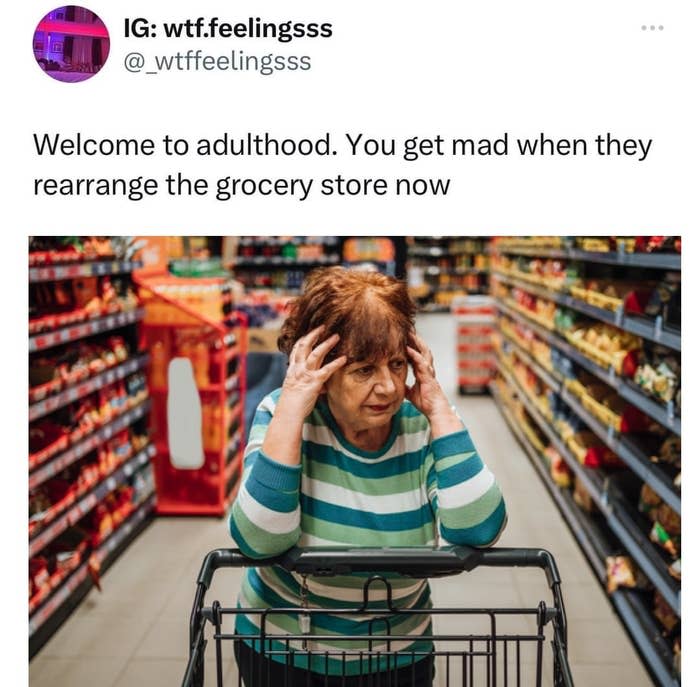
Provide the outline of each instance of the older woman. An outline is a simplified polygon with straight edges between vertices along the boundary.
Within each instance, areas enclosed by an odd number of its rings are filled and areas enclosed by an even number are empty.
[[[282,328],[278,347],[289,356],[289,366],[282,388],[270,394],[259,404],[246,448],[243,480],[229,520],[231,534],[243,553],[259,559],[279,554],[293,546],[407,546],[436,545],[437,525],[445,542],[484,547],[495,543],[506,522],[505,504],[495,479],[479,457],[467,431],[435,377],[431,352],[414,331],[415,308],[404,283],[386,276],[334,267],[311,273]],[[310,578],[302,589],[301,579],[274,566],[248,569],[238,603],[243,608],[297,607],[307,603],[311,607],[334,608],[361,604],[363,579],[355,575],[333,579]],[[426,650],[422,636],[431,632],[429,615],[411,614],[391,617],[391,634],[415,636],[415,642],[392,642],[392,649]],[[426,580],[391,578],[393,601],[398,608],[430,608],[430,589]],[[369,620],[328,615],[313,616],[313,634],[369,635]],[[432,662],[428,658],[403,668],[409,658],[399,658],[399,681],[390,684],[428,685],[432,679]],[[350,656],[344,664],[336,658],[310,661],[311,671],[360,675],[369,668]],[[266,666],[254,687],[284,681],[284,657],[265,656]],[[268,631],[300,634],[299,618],[276,615],[268,617]],[[244,643],[235,651],[244,679],[257,655]],[[236,630],[242,634],[256,633],[258,620],[253,614],[237,616]],[[345,644],[325,640],[317,649],[332,651]],[[414,372],[414,385],[406,386],[409,365]],[[298,666],[308,668],[305,655]]]

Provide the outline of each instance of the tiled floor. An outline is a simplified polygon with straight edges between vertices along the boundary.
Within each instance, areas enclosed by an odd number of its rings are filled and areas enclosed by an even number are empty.
[[[212,548],[231,546],[225,522],[217,519],[161,518],[152,523],[103,577],[103,593],[94,590],[29,665],[30,687],[170,687],[181,683],[187,653],[189,612],[194,592],[194,581],[204,554]],[[419,318],[419,331],[434,351],[437,372],[461,413],[480,452],[502,485],[509,511],[509,524],[498,545],[544,547],[553,553],[560,569],[569,623],[569,657],[577,687],[644,687],[652,684],[622,626],[548,494],[490,398],[456,396],[453,322],[448,315],[432,315]],[[473,607],[534,606],[548,592],[541,570],[479,569],[467,575],[432,582],[435,602]],[[232,604],[237,592],[239,574],[229,571],[215,577],[210,596]],[[213,685],[213,653],[207,655],[206,685]],[[230,660],[225,665],[226,684],[237,684]],[[533,667],[524,659],[525,685]],[[545,672],[545,685],[551,684],[549,673]]]

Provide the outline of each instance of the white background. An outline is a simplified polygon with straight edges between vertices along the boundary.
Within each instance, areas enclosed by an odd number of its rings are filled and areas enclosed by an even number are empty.
[[[6,413],[7,463],[16,469],[16,496],[5,519],[16,582],[5,594],[17,607],[18,657],[24,650],[26,417],[19,401],[26,387],[26,236],[33,233],[76,234],[374,234],[603,233],[683,235],[685,308],[684,336],[685,492],[695,488],[690,420],[696,398],[687,379],[695,379],[693,305],[695,249],[692,231],[698,229],[698,29],[693,2],[609,1],[566,2],[561,0],[469,2],[265,2],[93,2],[84,4],[98,13],[111,32],[111,55],[101,73],[84,83],[66,84],[49,79],[33,62],[32,37],[37,21],[57,4],[41,0],[14,6],[5,29],[5,74],[11,83],[3,107],[4,288],[10,351],[4,356],[7,400],[16,414]],[[162,196],[138,202],[107,198],[34,198],[32,178],[44,176],[162,176],[179,170],[191,177],[258,176],[452,177],[451,193],[445,198],[318,198],[253,198],[223,202]],[[316,159],[156,157],[140,159],[36,158],[31,134],[44,131],[97,136],[159,138],[166,133],[191,139],[269,131],[272,135],[316,137],[329,130],[341,151],[337,157]],[[408,136],[481,137],[547,135],[590,138],[605,131],[621,137],[655,139],[645,163],[632,158],[520,158],[512,147],[509,158],[432,158],[408,164],[398,158],[352,158],[342,153],[341,138],[345,131],[400,138]],[[203,15],[233,22],[255,15],[271,21],[331,21],[333,38],[279,43],[273,40],[140,40],[123,38],[123,17],[143,16],[158,24]],[[121,63],[126,52],[137,49],[147,56],[190,48],[225,55],[235,48],[250,54],[299,54],[311,56],[312,70],[263,76],[253,72],[180,72],[153,76],[128,74]],[[684,600],[685,630],[692,621],[692,542],[686,541]],[[640,30],[651,25],[664,25],[664,31]],[[692,647],[686,642],[686,670]],[[685,531],[689,529],[687,497]]]

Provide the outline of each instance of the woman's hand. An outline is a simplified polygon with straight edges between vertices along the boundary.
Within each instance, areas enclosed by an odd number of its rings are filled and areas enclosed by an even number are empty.
[[[321,365],[325,357],[339,341],[339,334],[334,334],[316,346],[324,328],[323,324],[298,340],[290,353],[288,370],[283,383],[281,395],[277,407],[283,407],[285,412],[301,422],[310,414],[327,380],[346,363],[347,357],[343,355],[323,366]]]
[[[322,325],[297,341],[290,353],[289,366],[273,416],[268,426],[261,449],[264,454],[273,460],[291,466],[298,466],[301,460],[302,431],[304,420],[311,412],[325,383],[335,371],[339,369],[346,363],[347,356],[340,356],[326,365],[321,366],[322,361],[339,340],[338,334],[334,334],[314,348],[324,328]]]
[[[433,363],[433,356],[429,348],[417,334],[413,333],[410,338],[413,346],[407,346],[407,351],[414,373],[415,383],[406,393],[406,397],[420,411],[427,417],[431,425],[433,438],[464,429],[460,419],[453,412],[449,401],[436,378]]]

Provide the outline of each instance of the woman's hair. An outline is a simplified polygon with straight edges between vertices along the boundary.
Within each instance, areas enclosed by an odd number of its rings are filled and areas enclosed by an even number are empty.
[[[336,332],[340,338],[336,347],[324,358],[327,362],[341,355],[348,355],[348,363],[357,360],[372,360],[394,354],[398,350],[403,350],[409,342],[408,336],[414,329],[416,306],[409,295],[405,282],[379,273],[358,271],[337,267],[315,269],[309,274],[304,284],[302,294],[291,302],[288,316],[282,326],[278,344],[280,350],[288,355],[296,341],[320,325],[326,325],[319,339],[319,343]]]

